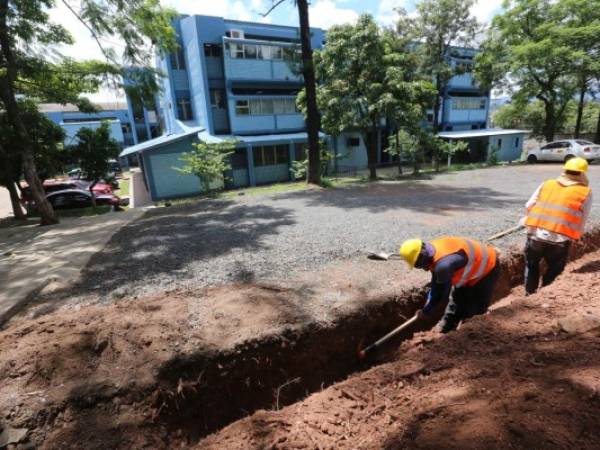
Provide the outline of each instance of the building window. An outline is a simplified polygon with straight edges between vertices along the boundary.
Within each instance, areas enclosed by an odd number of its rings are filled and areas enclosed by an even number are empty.
[[[296,114],[298,113],[294,99],[264,99],[236,100],[236,115],[251,115],[255,116],[264,115],[271,115],[275,114],[279,115],[286,114]],[[237,111],[240,106],[241,113]]]
[[[177,99],[177,106],[178,118],[181,120],[192,120],[193,116],[191,102],[189,99]]]
[[[130,134],[132,130],[130,124],[122,124],[121,127],[123,134]]]
[[[498,139],[497,144],[498,148],[501,148],[502,146],[502,139]]]
[[[222,55],[222,47],[216,44],[204,44],[204,53],[206,57],[221,57]]]
[[[210,95],[211,107],[217,109],[224,109],[225,107],[225,93],[223,89],[210,89]]]
[[[250,114],[249,104],[249,100],[237,100],[236,103],[236,115],[241,116],[245,116]]]
[[[515,148],[518,148],[519,146],[520,141],[519,137],[516,137],[515,140]]]
[[[229,47],[230,57],[236,59],[243,58],[244,56],[244,52],[243,45],[232,43],[227,45],[229,45]]]
[[[277,46],[248,44],[228,43],[229,54],[231,58],[242,59],[240,58],[248,59],[283,60],[283,51],[282,47]],[[207,50],[205,45],[205,55]]]
[[[346,146],[349,147],[356,147],[360,146],[360,139],[357,137],[348,137],[346,141]]]
[[[231,166],[232,170],[240,170],[247,169],[247,163],[246,148],[236,149],[234,153],[230,157]]]
[[[473,70],[473,63],[467,63],[461,62],[456,64],[457,73],[458,72],[461,74],[467,73],[471,73]]]
[[[468,110],[481,109],[485,109],[486,105],[486,100],[478,98],[470,98],[452,98],[452,109],[457,110]]]
[[[170,54],[171,68],[174,70],[184,70],[186,67],[185,62],[185,58],[182,49],[178,49],[178,50]]]
[[[259,146],[253,147],[253,158],[254,166],[258,167],[272,165],[287,164],[289,159],[288,145],[284,144],[271,146]]]

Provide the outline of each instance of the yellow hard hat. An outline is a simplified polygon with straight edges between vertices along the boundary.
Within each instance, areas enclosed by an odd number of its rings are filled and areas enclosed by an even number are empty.
[[[574,157],[565,162],[564,170],[569,171],[577,172],[581,172],[585,173],[588,169],[588,162],[583,158],[578,157]]]
[[[423,243],[422,239],[410,239],[403,242],[400,248],[399,253],[401,257],[405,260],[411,269],[413,269],[420,254]]]

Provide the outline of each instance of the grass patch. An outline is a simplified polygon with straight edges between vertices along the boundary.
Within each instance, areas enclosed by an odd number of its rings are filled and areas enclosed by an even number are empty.
[[[115,195],[116,195],[122,198],[125,197],[129,197],[130,193],[130,178],[129,173],[123,173],[123,178],[119,180],[119,189],[115,190]]]
[[[175,206],[192,204],[202,200],[235,198],[242,196],[260,196],[302,191],[315,188],[304,181],[291,182],[277,183],[269,185],[229,190],[217,191],[207,195],[200,195],[183,198],[168,200],[162,200],[158,202],[158,206]],[[321,188],[338,188],[366,182],[367,178],[322,178]]]

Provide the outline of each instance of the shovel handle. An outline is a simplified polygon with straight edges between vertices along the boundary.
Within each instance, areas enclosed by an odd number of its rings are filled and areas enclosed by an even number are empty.
[[[498,233],[491,236],[487,239],[487,241],[491,241],[497,239],[525,228],[525,226],[520,224],[515,226]]]
[[[414,316],[378,340],[361,351],[359,353],[360,356],[363,357],[369,352],[376,348],[390,339],[405,329],[413,323],[418,320],[419,317],[416,313]]]

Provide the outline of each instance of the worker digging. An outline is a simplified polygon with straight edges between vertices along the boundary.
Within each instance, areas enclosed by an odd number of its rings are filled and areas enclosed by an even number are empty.
[[[490,303],[495,283],[498,277],[500,268],[497,253],[492,246],[462,237],[443,237],[427,242],[417,239],[406,240],[401,246],[399,253],[411,269],[415,267],[432,272],[431,287],[424,307],[417,313],[417,317],[428,316],[439,303],[448,301],[444,314],[436,327],[439,332],[446,333],[457,328],[459,323],[475,315],[484,314],[487,310]]]
[[[564,172],[556,179],[548,179],[538,187],[526,204],[527,212],[524,222],[527,227],[527,240],[525,250],[525,288],[527,295],[535,293],[539,287],[540,275],[540,263],[542,259],[546,262],[547,268],[542,278],[542,286],[550,285],[563,271],[568,258],[568,253],[572,242],[579,240],[582,235],[592,204],[592,192],[586,174],[588,167],[588,163],[585,159],[577,157],[568,160],[564,166]]]

